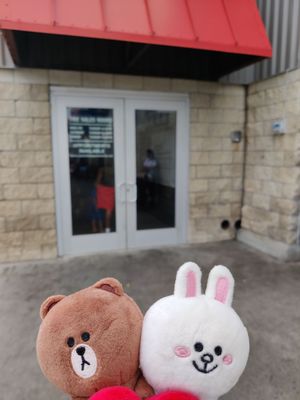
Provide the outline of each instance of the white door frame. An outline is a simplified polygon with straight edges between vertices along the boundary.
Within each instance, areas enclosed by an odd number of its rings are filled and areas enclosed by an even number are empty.
[[[179,243],[184,243],[186,236],[186,222],[185,205],[187,202],[185,194],[188,193],[187,178],[186,172],[183,164],[187,164],[187,158],[184,133],[186,130],[186,101],[181,99],[162,100],[158,97],[154,98],[140,99],[128,99],[125,106],[126,124],[126,147],[127,159],[131,159],[127,164],[127,179],[130,184],[129,193],[136,181],[136,138],[135,115],[135,110],[176,111],[175,168],[175,227],[154,229],[137,230],[137,221],[136,202],[128,201],[127,213],[128,217],[127,232],[127,242],[129,248],[136,248],[147,247],[147,243],[153,246],[169,245]]]
[[[189,100],[187,95],[174,93],[142,92],[62,87],[52,86],[51,91],[51,109],[53,154],[55,185],[56,215],[58,244],[58,255],[93,253],[113,249],[119,249],[129,247],[150,247],[187,242],[187,232],[189,205],[189,162]],[[126,114],[134,104],[147,104],[143,102],[147,102],[155,107],[155,103],[163,102],[176,112],[181,107],[177,130],[176,145],[176,219],[177,232],[165,237],[161,236],[159,240],[154,240],[160,230],[153,230],[153,236],[149,230],[138,231],[138,236],[134,234],[132,227],[127,226],[127,235],[126,228],[127,212],[124,200],[124,193],[118,193],[118,188],[122,190],[122,184],[137,178],[128,169],[126,177],[124,165],[129,165],[128,161],[124,160],[125,152],[128,156],[132,142],[133,134],[128,135],[124,128],[131,129],[132,123]],[[63,217],[67,212],[67,219],[72,223],[71,209],[68,146],[66,108],[66,98],[67,106],[83,108],[114,108],[114,148],[115,170],[116,204],[116,216],[117,224],[115,233],[72,236],[70,224],[65,224]],[[135,145],[131,148],[135,159]],[[128,238],[129,234],[135,236]],[[98,242],[101,246],[94,245]]]

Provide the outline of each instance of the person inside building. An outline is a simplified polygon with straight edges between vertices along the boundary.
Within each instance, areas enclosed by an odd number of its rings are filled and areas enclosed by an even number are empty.
[[[155,194],[156,182],[158,162],[157,163],[153,149],[148,148],[146,152],[146,157],[143,163],[144,181],[145,195],[146,199],[146,203],[149,205],[153,204],[155,200]]]
[[[112,228],[112,220],[113,214],[115,207],[115,194],[113,173],[110,173],[110,168],[106,166],[105,170],[100,167],[97,174],[96,183],[96,198],[97,210],[104,214],[104,218],[105,232],[107,233],[111,232]]]
[[[91,222],[92,232],[93,233],[100,233],[104,231],[104,226],[105,212],[103,209],[99,209],[97,206],[97,185],[96,183],[91,191],[90,196],[89,218]]]

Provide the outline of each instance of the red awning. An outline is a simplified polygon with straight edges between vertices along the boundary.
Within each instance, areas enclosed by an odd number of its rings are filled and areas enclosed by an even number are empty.
[[[0,2],[0,29],[14,31],[24,31],[40,33],[93,38],[186,48],[248,55],[262,57],[270,57],[272,53],[271,47],[258,11],[255,0],[6,0]]]

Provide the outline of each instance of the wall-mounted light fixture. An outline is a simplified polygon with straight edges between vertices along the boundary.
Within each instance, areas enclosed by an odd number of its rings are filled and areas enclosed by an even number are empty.
[[[279,119],[272,122],[272,133],[275,135],[282,135],[286,133],[286,121],[283,117],[282,119]]]
[[[231,138],[232,143],[240,143],[242,139],[242,132],[240,131],[233,131],[230,136]]]

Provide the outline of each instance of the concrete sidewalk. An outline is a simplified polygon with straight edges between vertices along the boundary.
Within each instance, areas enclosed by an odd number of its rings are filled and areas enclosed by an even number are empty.
[[[250,333],[251,349],[250,360],[243,376],[235,389],[225,396],[225,400],[300,400],[300,264],[294,263],[284,264],[236,242],[222,242],[200,245],[139,251],[107,253],[85,257],[54,260],[49,262],[8,265],[0,266],[0,400],[61,400],[66,398],[48,383],[40,372],[35,355],[35,341],[39,323],[39,306],[46,297],[56,293],[67,294],[85,287],[106,276],[114,276],[123,283],[126,291],[134,298],[144,311],[157,299],[172,293],[176,270],[184,262],[189,260],[197,262],[203,269],[203,285],[205,285],[209,269],[216,264],[223,264],[229,267],[233,273],[236,281],[234,307],[241,316]]]

